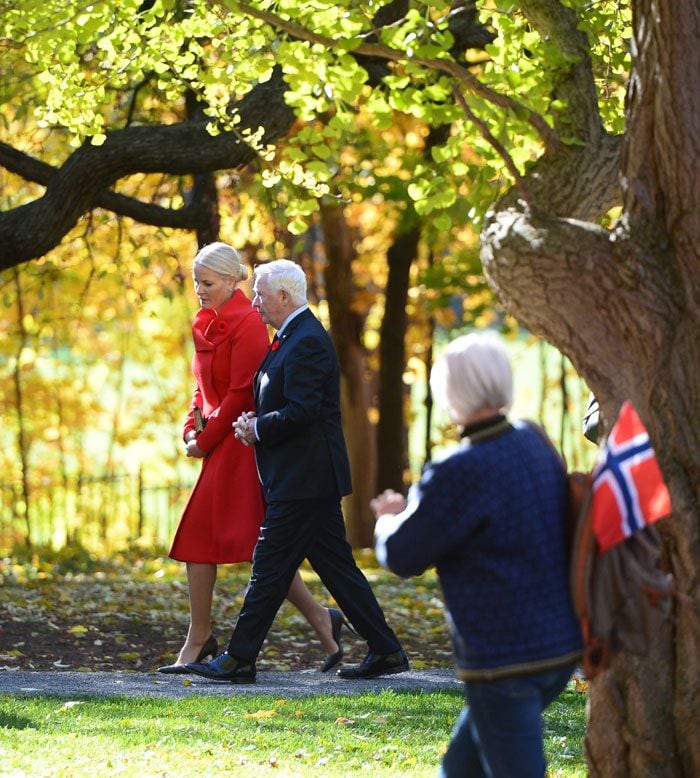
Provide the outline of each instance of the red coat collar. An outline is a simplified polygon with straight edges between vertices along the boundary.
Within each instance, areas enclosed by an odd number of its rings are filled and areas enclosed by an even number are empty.
[[[209,308],[200,308],[193,321],[192,330],[195,350],[200,351],[210,350],[219,343],[230,338],[243,320],[251,311],[250,301],[240,289],[236,289],[233,294],[220,309],[216,310]]]

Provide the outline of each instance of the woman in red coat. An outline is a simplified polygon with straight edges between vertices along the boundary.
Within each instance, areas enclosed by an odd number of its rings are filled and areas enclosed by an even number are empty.
[[[186,563],[190,604],[190,624],[187,637],[175,664],[158,668],[162,673],[186,673],[185,664],[216,655],[218,644],[212,633],[211,614],[213,591],[219,564],[251,561],[264,513],[264,503],[253,451],[235,438],[231,423],[254,406],[252,380],[269,347],[267,329],[260,316],[236,284],[249,275],[236,250],[224,243],[213,243],[203,248],[195,257],[193,272],[195,290],[201,306],[192,325],[195,352],[192,363],[196,386],[184,429],[187,456],[202,458],[202,469],[181,518],[169,556]],[[339,638],[343,620],[340,611],[325,608],[314,600],[297,571],[287,597],[313,627],[329,655],[325,664],[343,656]]]

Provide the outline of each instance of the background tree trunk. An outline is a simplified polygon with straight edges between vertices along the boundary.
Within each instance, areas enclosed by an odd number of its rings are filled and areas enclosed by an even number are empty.
[[[405,475],[408,463],[405,434],[405,416],[404,412],[405,392],[403,377],[405,366],[405,341],[407,326],[406,304],[408,293],[410,268],[416,256],[420,232],[420,227],[411,215],[411,227],[400,224],[394,242],[387,252],[388,275],[385,293],[385,308],[380,330],[380,362],[378,392],[379,419],[377,429],[377,491],[393,489],[399,492],[405,492]]]
[[[352,474],[353,493],[343,501],[349,543],[355,547],[373,547],[374,518],[369,507],[370,500],[376,493],[374,476],[376,463],[374,432],[368,416],[369,400],[368,382],[365,373],[365,352],[361,337],[364,323],[352,304],[353,285],[352,264],[355,254],[352,238],[342,207],[334,204],[322,204],[321,213],[328,264],[326,272],[326,287],[332,337],[338,354],[341,368],[341,401],[344,433],[346,438]]]
[[[16,267],[12,270],[15,289],[17,306],[17,323],[19,338],[15,357],[14,380],[15,405],[17,416],[18,438],[21,478],[21,495],[24,506],[25,534],[25,542],[28,547],[32,546],[31,516],[30,511],[31,490],[29,480],[29,444],[24,413],[24,397],[22,375],[22,357],[28,338],[25,323],[25,316],[24,303],[19,271]]]
[[[389,488],[403,493],[410,481],[406,405],[408,400],[403,378],[405,367],[405,343],[408,325],[406,313],[411,268],[417,257],[423,224],[412,206],[404,210],[394,241],[387,254],[388,275],[385,293],[385,309],[380,330],[380,366],[378,390],[379,419],[377,433],[378,466],[377,479],[378,492]],[[443,145],[449,137],[451,125],[442,124],[430,128],[423,152],[425,163],[430,165],[432,147]],[[426,422],[425,457],[429,460],[431,445],[430,440],[432,408],[432,398],[428,387],[426,402],[427,417]],[[434,323],[431,315],[429,338],[431,344],[426,365],[429,372],[431,366]],[[470,25],[473,21],[473,7],[467,11]],[[428,261],[433,265],[432,251]]]

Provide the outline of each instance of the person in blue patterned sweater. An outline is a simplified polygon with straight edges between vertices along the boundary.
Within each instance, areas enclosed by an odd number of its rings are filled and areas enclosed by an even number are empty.
[[[495,334],[472,334],[455,339],[436,361],[429,380],[436,403],[445,407],[461,432],[461,445],[426,466],[419,482],[412,487],[407,498],[388,490],[374,499],[376,551],[379,562],[402,577],[417,576],[433,565],[437,568],[450,623],[459,677],[464,681],[467,704],[458,719],[441,766],[441,776],[485,776],[496,778],[542,778],[545,774],[542,712],[564,689],[581,655],[581,634],[570,600],[565,520],[567,485],[564,464],[541,430],[528,422],[510,421],[506,415],[512,404],[512,370],[505,350]]]

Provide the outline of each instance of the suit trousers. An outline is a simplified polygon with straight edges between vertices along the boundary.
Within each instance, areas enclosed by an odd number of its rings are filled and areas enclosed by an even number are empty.
[[[278,611],[287,594],[296,570],[307,559],[352,625],[367,642],[370,652],[377,654],[391,653],[402,649],[398,639],[388,624],[367,580],[357,565],[346,537],[344,521],[339,498],[324,498],[273,502],[269,503],[253,557],[250,583],[228,647],[229,654],[242,661],[254,662]]]

